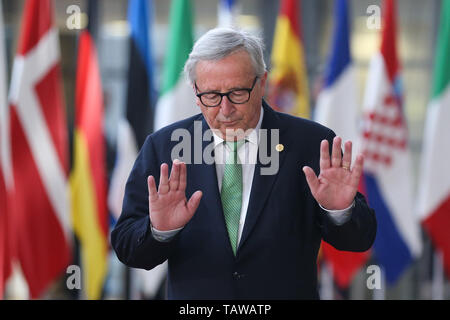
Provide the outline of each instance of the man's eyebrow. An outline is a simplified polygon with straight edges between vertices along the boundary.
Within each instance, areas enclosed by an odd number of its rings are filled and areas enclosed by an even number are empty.
[[[200,93],[222,93],[218,90],[205,90],[207,91],[203,91]]]
[[[240,87],[235,87],[228,89],[231,91],[232,90],[247,89],[249,88],[245,86],[238,86]]]
[[[230,88],[223,92],[219,90],[209,90],[201,91],[198,93],[221,93],[228,92],[236,90],[248,89],[248,88],[244,86],[240,86],[238,87],[234,87]],[[200,87],[199,89],[197,85],[197,89],[200,90]]]

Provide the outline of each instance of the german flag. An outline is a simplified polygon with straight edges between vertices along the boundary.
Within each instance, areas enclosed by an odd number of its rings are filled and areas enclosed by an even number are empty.
[[[72,203],[72,215],[74,231],[80,243],[81,258],[85,293],[87,299],[97,299],[101,298],[104,281],[107,273],[107,257],[108,253],[107,228],[107,217],[106,194],[107,186],[105,152],[105,144],[102,127],[103,117],[103,106],[102,89],[96,50],[94,42],[89,31],[85,29],[80,35],[79,41],[77,74],[76,83],[75,119],[73,165],[70,180]]]
[[[309,92],[300,25],[300,20],[298,16],[299,8],[297,0],[283,0],[281,3],[280,13],[277,19],[271,58],[272,68],[269,78],[269,87],[268,102],[277,110],[301,117],[310,118],[309,101]]]

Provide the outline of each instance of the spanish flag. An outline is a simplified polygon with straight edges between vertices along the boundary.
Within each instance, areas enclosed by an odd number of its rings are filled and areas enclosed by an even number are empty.
[[[283,0],[281,3],[280,13],[277,19],[271,58],[272,68],[269,78],[269,91],[268,100],[271,105],[277,110],[301,117],[309,118],[310,114],[309,105],[309,94],[306,69],[302,41],[298,6],[299,2],[296,0]]]
[[[84,30],[81,34],[79,40],[78,62],[76,84],[75,121],[74,139],[73,168],[70,179],[72,203],[72,215],[74,231],[80,242],[83,282],[86,299],[100,299],[107,270],[107,256],[108,252],[107,229],[106,189],[107,185],[105,163],[105,145],[102,128],[103,114],[103,107],[102,90],[96,50],[93,40],[88,30]]]

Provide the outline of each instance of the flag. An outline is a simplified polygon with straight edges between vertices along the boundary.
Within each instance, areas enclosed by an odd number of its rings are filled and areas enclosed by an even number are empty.
[[[73,166],[70,178],[70,182],[72,201],[72,218],[74,231],[80,242],[81,259],[85,291],[87,299],[97,299],[101,298],[104,281],[107,273],[108,245],[107,237],[108,233],[106,160],[105,151],[106,146],[103,134],[103,95],[96,48],[89,29],[84,29],[79,36],[76,84],[74,144],[73,157]]]
[[[418,211],[424,227],[430,236],[434,245],[443,255],[444,268],[448,277],[450,277],[450,238],[449,234],[450,226],[450,168],[448,164],[450,156],[450,149],[447,144],[450,139],[450,128],[449,124],[450,114],[450,0],[443,0],[442,5],[441,16],[438,40],[434,65],[433,80],[431,99],[427,111],[427,116],[425,124],[419,184]]]
[[[0,300],[3,299],[3,296],[5,288],[5,283],[11,271],[10,268],[10,262],[9,251],[7,246],[8,242],[8,232],[6,216],[7,211],[6,194],[6,187],[5,182],[3,177],[2,168],[0,168]]]
[[[7,189],[6,184],[10,185],[12,180],[10,176],[11,172],[11,164],[9,142],[9,116],[7,100],[7,90],[6,86],[7,72],[6,56],[4,32],[3,14],[2,3],[0,0],[0,299],[3,298],[5,283],[10,274],[11,270],[10,251],[8,247],[9,243],[8,239],[9,235],[9,231],[7,227]],[[9,183],[6,182],[6,178],[9,174]]]
[[[68,170],[68,143],[65,110],[63,97],[58,32],[53,23],[53,6],[50,0],[28,0],[25,4],[22,27],[16,56],[14,61],[9,99],[10,105],[10,119],[13,186],[11,200],[8,204],[8,215],[14,228],[14,238],[10,239],[16,247],[17,256],[32,298],[39,298],[54,280],[63,274],[71,259],[71,244],[70,211],[67,174]]]
[[[164,64],[163,77],[163,84],[161,90],[161,95],[157,103],[155,116],[154,129],[157,130],[176,121],[181,120],[198,113],[193,90],[188,83],[182,73],[184,65],[193,46],[192,17],[192,12],[190,0],[173,0],[170,12],[170,27],[168,38],[169,43]]]
[[[342,137],[344,141],[349,140],[353,141],[353,150],[357,149],[355,143],[358,138],[358,102],[355,69],[353,65],[350,50],[350,30],[348,6],[347,0],[335,0],[334,7],[335,26],[331,52],[328,62],[324,77],[324,87],[318,96],[314,119],[318,122],[332,129],[338,136]],[[350,284],[355,274],[368,259],[368,252],[361,253],[340,251],[325,242],[322,242],[322,248],[324,257],[331,265],[335,281],[341,288],[347,288]],[[357,152],[353,152],[354,157]]]
[[[152,1],[144,0],[130,0],[128,8],[128,22],[130,26],[130,51],[128,77],[127,103],[124,117],[119,121],[118,130],[116,161],[112,174],[108,199],[109,208],[116,220],[120,217],[126,182],[131,171],[138,152],[142,146],[148,134],[152,133],[153,125],[153,115],[157,94],[153,79],[153,60],[151,46],[150,30],[151,25],[150,20],[153,10]],[[141,290],[148,298],[154,298],[166,274],[167,265],[163,264],[149,271],[139,269],[130,269],[129,274],[130,298],[137,298]]]
[[[221,27],[233,27],[237,25],[237,17],[240,10],[240,9],[237,4],[237,0],[219,0],[218,9],[218,26]]]
[[[375,209],[378,225],[377,234],[373,247],[377,261],[383,267],[386,278],[388,284],[393,284],[421,252],[421,244],[419,223],[413,209],[413,205],[410,156],[407,125],[402,104],[402,88],[400,78],[400,64],[397,56],[396,43],[396,9],[394,0],[384,0],[382,41],[380,53],[374,56],[370,64],[365,95],[363,104],[364,114],[364,122],[362,134],[362,149],[365,156],[364,179],[366,193],[370,206]]]
[[[154,106],[157,99],[157,94],[154,86],[153,73],[153,61],[151,49],[150,32],[150,22],[149,18],[152,11],[151,1],[143,0],[130,0],[128,8],[128,20],[131,32],[129,42],[130,53],[129,58],[127,101],[125,114],[119,121],[118,128],[116,161],[111,177],[110,189],[108,196],[108,205],[115,219],[117,220],[121,212],[126,181],[130,173],[139,149],[141,148],[148,134],[152,133],[153,125],[153,116]]]
[[[358,101],[355,69],[352,60],[350,50],[350,29],[348,13],[348,5],[347,0],[335,0],[334,16],[335,18],[335,25],[331,51],[324,77],[324,86],[318,97],[315,111],[314,120],[330,128],[345,141],[348,140],[355,142],[358,137]]]
[[[299,2],[296,0],[283,0],[281,3],[280,13],[277,19],[271,57],[272,67],[269,77],[269,85],[268,100],[271,105],[277,110],[292,114],[300,117],[309,118],[310,114],[309,105],[309,92],[307,78],[307,72],[305,62],[301,31],[301,24],[299,16]]]

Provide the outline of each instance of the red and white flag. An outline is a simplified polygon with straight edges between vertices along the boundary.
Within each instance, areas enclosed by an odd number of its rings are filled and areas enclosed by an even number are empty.
[[[401,76],[401,63],[397,53],[397,17],[396,0],[383,0],[383,27],[380,51],[372,58],[369,68],[367,83],[363,104],[364,123],[361,133],[361,146],[365,156],[364,175],[365,194],[371,207],[375,210],[377,219],[377,233],[373,248],[376,261],[383,269],[388,284],[394,284],[404,272],[421,254],[422,246],[419,221],[414,213],[412,182],[411,157],[408,139],[408,129],[403,107],[403,94]]]
[[[8,232],[6,216],[7,212],[7,183],[9,186],[11,179],[8,174],[11,161],[9,156],[10,152],[9,143],[9,121],[7,99],[6,77],[7,71],[4,32],[2,4],[0,0],[0,299],[3,298],[5,282],[9,275],[10,271],[10,251],[8,247],[9,243],[8,238]]]
[[[53,8],[51,0],[28,0],[25,4],[17,53],[14,61],[9,99],[10,107],[13,189],[8,214],[14,228],[14,239],[18,260],[28,285],[31,298],[39,298],[53,281],[62,275],[71,258],[70,208],[68,186],[68,142],[65,110],[63,99],[58,32],[53,23]]]

